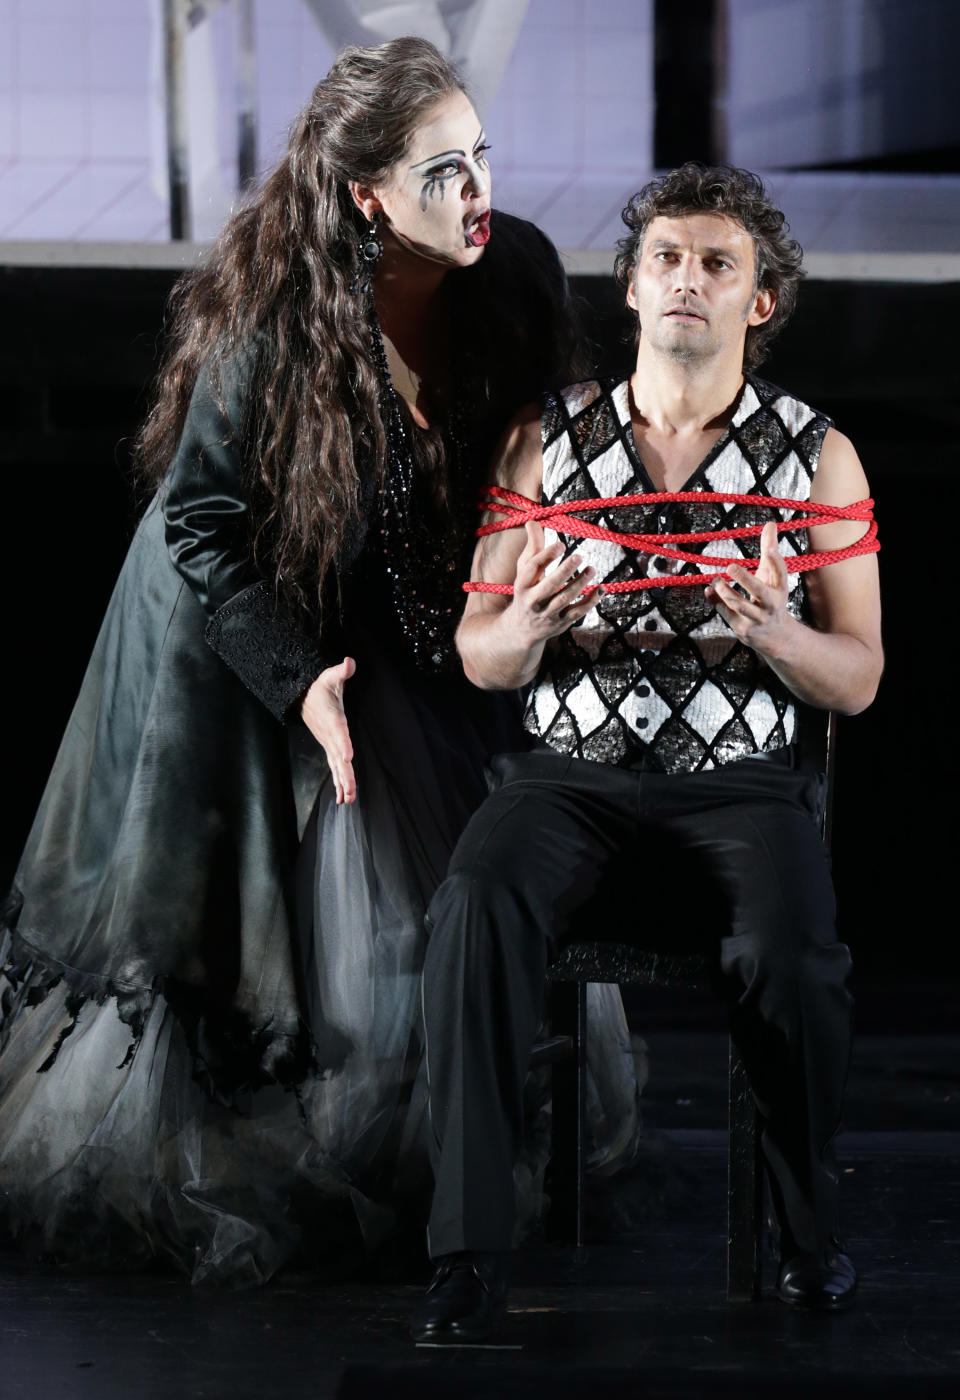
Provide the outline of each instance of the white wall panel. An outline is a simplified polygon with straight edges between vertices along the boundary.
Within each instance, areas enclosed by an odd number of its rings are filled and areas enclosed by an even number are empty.
[[[960,107],[955,96],[955,72],[960,40],[960,7],[955,0],[727,0],[727,76],[725,104],[728,158],[737,164],[766,169],[848,162],[892,153],[929,149],[960,140]]]
[[[0,0],[0,238],[163,240],[168,236],[163,190],[163,135],[150,85],[156,59],[150,0]],[[960,140],[960,107],[954,70],[960,38],[960,0],[727,0],[729,46],[725,105],[730,159],[760,170],[781,170]],[[604,260],[620,231],[619,208],[652,171],[652,0],[530,0],[515,47],[485,121],[491,138],[495,204],[537,219],[562,247],[588,249]],[[787,215],[807,248],[887,253],[912,247],[918,255],[960,247],[960,178],[916,176],[898,183],[862,176],[795,176],[785,172],[780,178]],[[261,169],[274,162],[286,145],[288,126],[334,56],[302,0],[255,0],[259,95],[258,132]],[[235,18],[228,0],[209,21],[210,63],[206,146],[229,198],[235,187]],[[209,233],[220,217],[217,191],[211,188],[203,231]]]

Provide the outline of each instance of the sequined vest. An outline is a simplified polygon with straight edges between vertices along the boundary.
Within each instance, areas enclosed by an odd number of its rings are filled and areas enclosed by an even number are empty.
[[[790,693],[754,651],[740,643],[698,586],[667,587],[605,595],[578,626],[551,641],[529,696],[524,721],[527,730],[561,752],[618,766],[641,764],[658,772],[679,773],[713,768],[792,743],[797,718]],[[732,421],[682,489],[807,499],[829,419],[772,385],[748,376]],[[631,422],[628,383],[608,380],[578,384],[545,399],[542,420],[544,504],[656,491],[639,456]],[[612,531],[653,533],[716,530],[778,518],[748,505],[666,503],[596,512],[589,517]],[[581,540],[547,531],[547,543],[559,537],[567,554],[576,551],[602,581],[711,571],[708,567],[632,551],[604,541]],[[693,546],[713,555],[758,557],[758,538]],[[805,598],[801,575],[791,573],[788,607],[793,616],[804,616]],[[780,534],[783,554],[806,552],[806,533]]]

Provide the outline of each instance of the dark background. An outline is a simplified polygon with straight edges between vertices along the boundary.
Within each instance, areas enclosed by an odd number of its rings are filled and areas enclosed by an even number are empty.
[[[860,451],[877,504],[888,669],[872,709],[839,725],[833,852],[843,935],[853,948],[860,987],[861,1027],[904,1031],[954,1027],[960,980],[955,885],[956,744],[950,721],[955,665],[951,620],[956,610],[950,528],[957,519],[960,415],[954,344],[960,285],[811,282],[802,287],[798,311],[760,373],[828,413]],[[128,455],[158,357],[165,299],[176,274],[172,271],[0,268],[0,452],[7,546],[2,886],[7,889],[136,519]],[[631,329],[611,278],[579,278],[574,289],[585,298],[603,368],[628,370],[632,364]]]

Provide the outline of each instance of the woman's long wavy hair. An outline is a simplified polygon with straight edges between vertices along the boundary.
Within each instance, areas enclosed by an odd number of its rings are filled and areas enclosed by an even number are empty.
[[[270,571],[287,596],[301,605],[315,604],[359,502],[358,447],[381,465],[385,456],[384,428],[378,412],[378,380],[362,298],[350,289],[357,272],[357,242],[365,223],[349,192],[348,181],[379,184],[402,155],[412,132],[437,102],[465,88],[456,71],[428,41],[408,36],[373,48],[345,48],[292,128],[287,153],[252,199],[229,220],[205,265],[181,278],[170,297],[168,350],[160,371],[155,401],[138,438],[136,462],[140,480],[151,486],[161,481],[175,452],[200,367],[206,363],[218,374],[226,357],[241,348],[256,347],[241,441],[259,526],[255,549],[269,554]]]

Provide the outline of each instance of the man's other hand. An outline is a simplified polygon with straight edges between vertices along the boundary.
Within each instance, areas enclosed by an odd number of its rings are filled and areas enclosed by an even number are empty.
[[[794,621],[787,610],[789,577],[785,562],[779,550],[777,526],[769,521],[762,530],[760,560],[755,573],[735,564],[727,569],[727,579],[718,579],[706,587],[705,595],[731,629],[745,645],[762,652],[776,641],[777,635]]]

